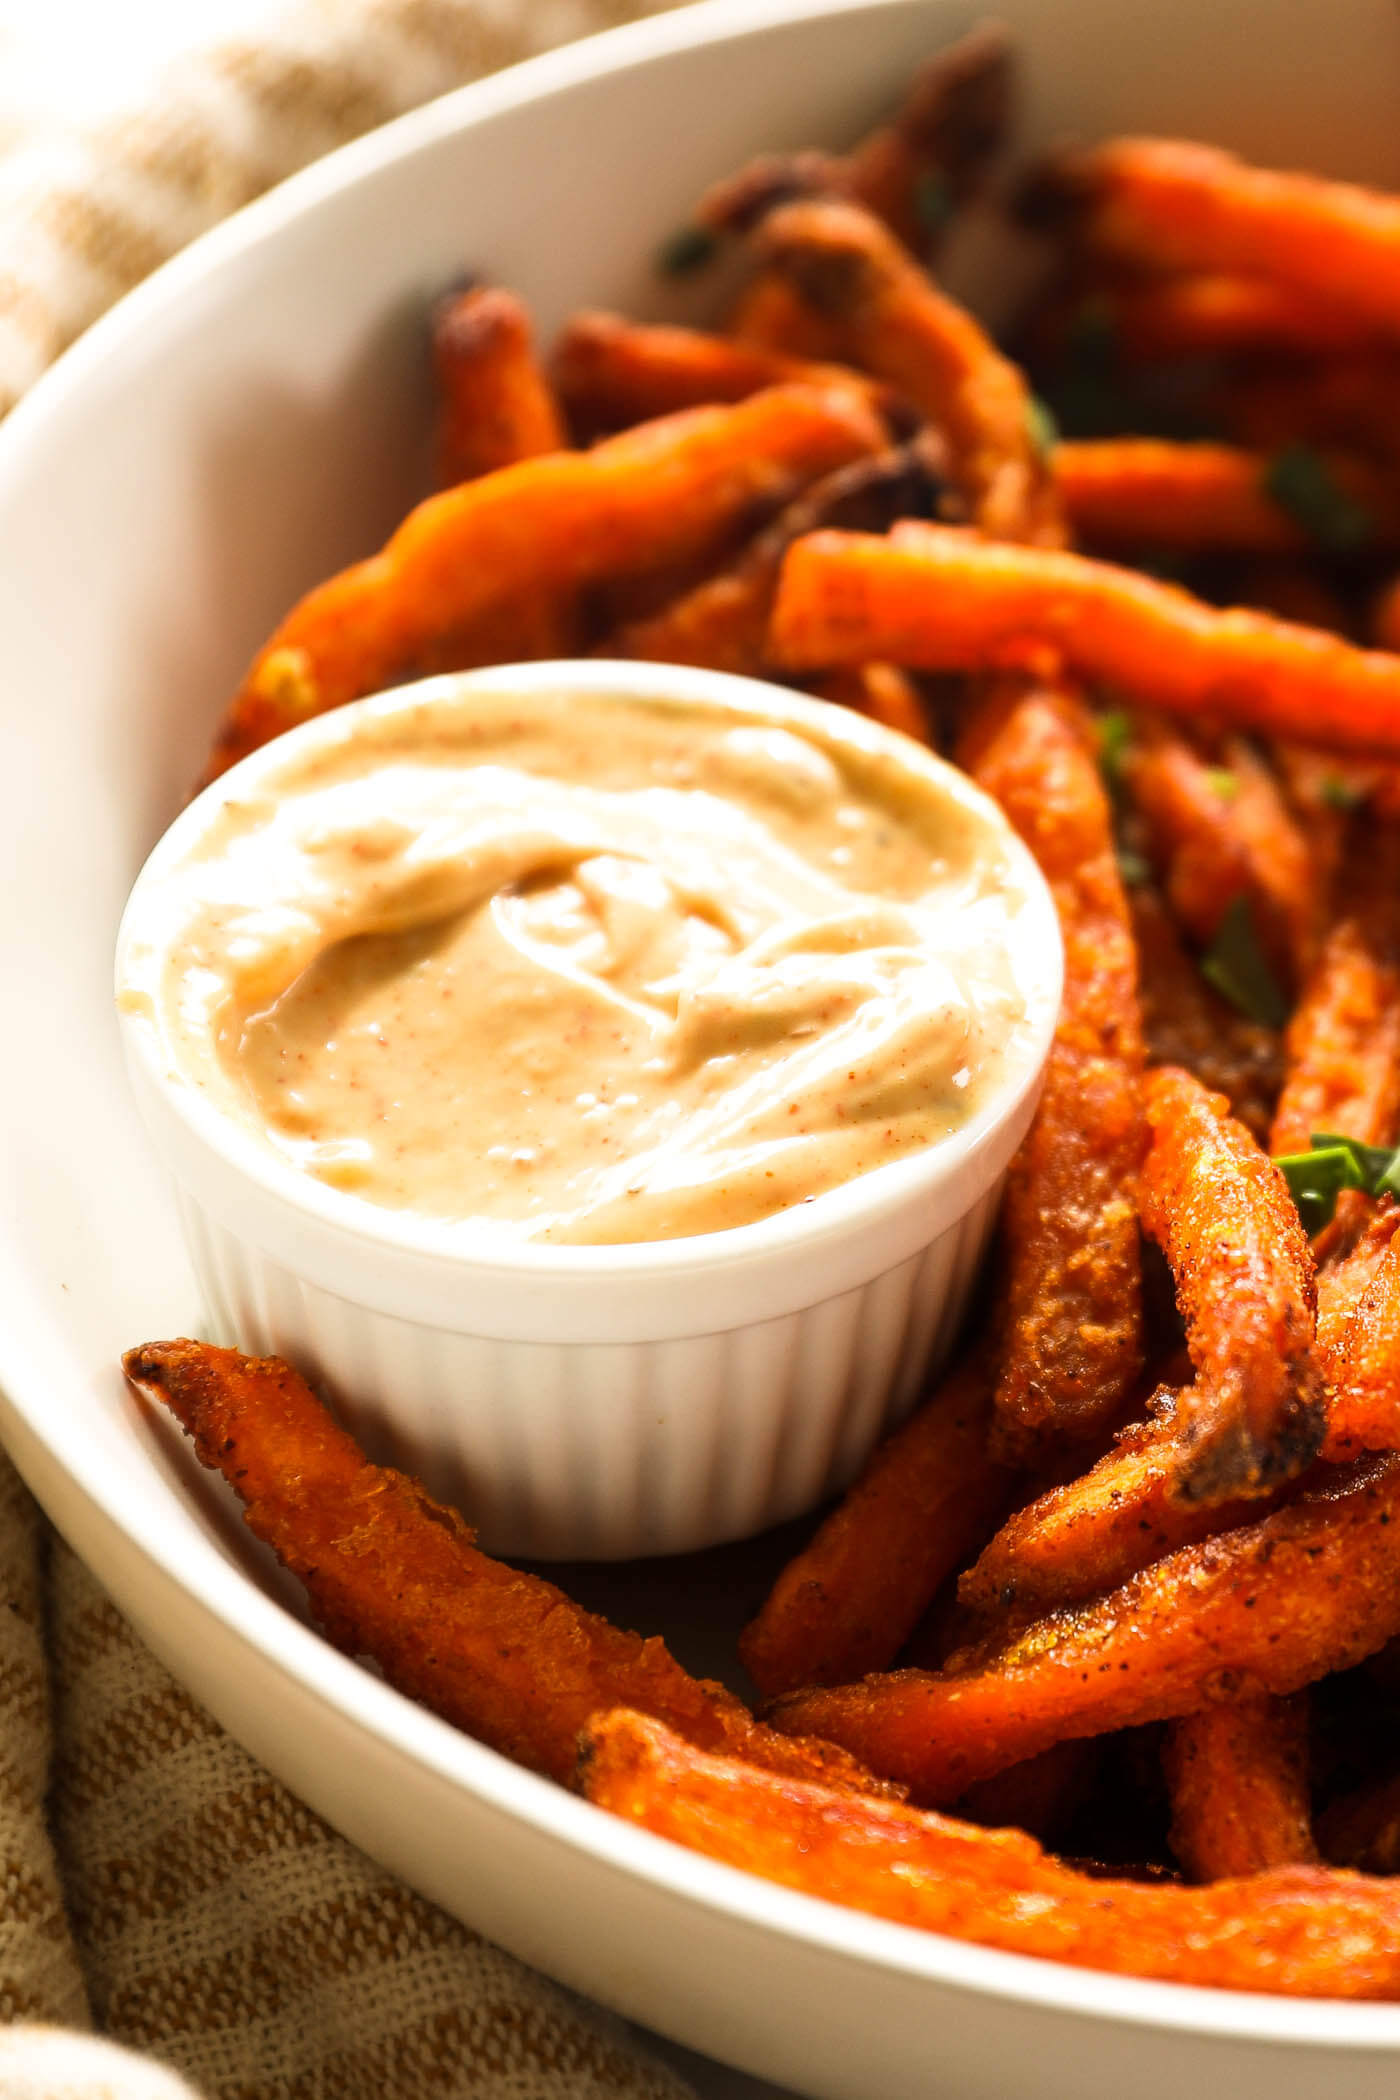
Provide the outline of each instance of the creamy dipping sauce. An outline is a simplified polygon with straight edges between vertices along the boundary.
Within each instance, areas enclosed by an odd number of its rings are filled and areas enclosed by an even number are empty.
[[[1027,870],[1004,829],[945,768],[783,716],[600,693],[445,692],[441,683],[411,708],[361,704],[344,733],[232,794],[149,894],[125,944],[120,1003],[154,1020],[172,1070],[306,1173],[378,1206],[524,1239],[595,1244],[668,1239],[750,1224],[956,1132],[1024,1056],[1031,1022],[1011,968],[1012,927],[1027,903]]]

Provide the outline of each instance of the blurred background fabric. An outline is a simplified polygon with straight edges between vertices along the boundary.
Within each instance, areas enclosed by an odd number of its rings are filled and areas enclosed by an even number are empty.
[[[341,1839],[230,1740],[158,1664],[80,1563],[50,1530],[5,1457],[0,1459],[0,2047],[0,2096],[20,2100],[286,2100],[683,2100],[692,2089],[621,2021],[561,1991],[423,1901]],[[0,415],[105,308],[196,235],[310,160],[428,98],[560,42],[659,10],[655,0],[10,0],[0,0]],[[716,2100],[760,2093],[752,2081],[669,2051]]]

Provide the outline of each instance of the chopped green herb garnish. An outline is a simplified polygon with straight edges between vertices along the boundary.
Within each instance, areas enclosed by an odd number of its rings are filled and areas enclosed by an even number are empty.
[[[1269,463],[1263,474],[1264,492],[1298,524],[1319,547],[1334,553],[1354,552],[1367,544],[1373,536],[1373,522],[1364,508],[1338,484],[1324,460],[1308,446],[1296,443],[1281,450]]]
[[[1060,435],[1055,417],[1047,405],[1034,394],[1027,398],[1025,417],[1027,434],[1038,459],[1043,463],[1048,461]]]
[[[1152,880],[1153,872],[1150,862],[1144,855],[1133,848],[1120,845],[1117,856],[1120,877],[1125,887],[1132,889],[1146,888]]]
[[[1279,1029],[1288,1017],[1289,1005],[1270,963],[1261,948],[1247,898],[1237,897],[1229,906],[1211,944],[1199,963],[1202,975],[1238,1011],[1261,1025]]]
[[[928,238],[936,237],[945,229],[952,214],[953,198],[946,176],[935,170],[927,170],[918,175],[913,194],[913,212],[920,231]]]
[[[1099,746],[1098,754],[1100,769],[1110,790],[1116,794],[1123,787],[1125,758],[1133,737],[1132,721],[1128,713],[1120,709],[1113,709],[1101,716],[1098,722]]]
[[[1327,808],[1343,813],[1347,813],[1357,808],[1365,798],[1364,791],[1353,783],[1335,775],[1328,775],[1321,781],[1319,793]]]
[[[1370,1195],[1378,1197],[1387,1193],[1400,1198],[1400,1147],[1371,1146],[1340,1134],[1328,1132],[1315,1132],[1310,1135],[1313,1147],[1346,1149],[1354,1161],[1360,1180],[1358,1184]]]
[[[1274,1162],[1284,1177],[1306,1228],[1313,1235],[1332,1219],[1339,1195],[1346,1189],[1357,1189],[1373,1197],[1388,1193],[1400,1197],[1400,1148],[1374,1147],[1334,1133],[1313,1132],[1308,1152],[1277,1157]]]
[[[1207,769],[1207,778],[1211,787],[1219,798],[1226,803],[1232,802],[1237,796],[1240,790],[1239,776],[1231,769],[1227,767],[1216,766]]]
[[[656,257],[656,268],[666,276],[683,276],[695,272],[712,260],[718,249],[717,238],[704,227],[688,225],[679,229],[663,243]]]

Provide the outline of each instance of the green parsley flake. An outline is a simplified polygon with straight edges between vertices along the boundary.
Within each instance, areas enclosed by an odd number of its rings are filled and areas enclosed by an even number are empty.
[[[1238,775],[1228,767],[1216,766],[1207,769],[1207,778],[1210,785],[1220,800],[1229,803],[1235,800],[1240,790],[1240,783]]]
[[[1247,898],[1240,896],[1229,905],[1213,941],[1199,963],[1202,975],[1227,1001],[1248,1018],[1266,1027],[1281,1028],[1288,1017],[1289,1007],[1281,986],[1261,947]]]
[[[1348,813],[1357,808],[1365,798],[1364,791],[1351,782],[1333,774],[1322,779],[1320,787],[1321,799],[1328,808],[1341,813]]]
[[[1034,394],[1027,398],[1025,417],[1026,429],[1032,447],[1041,463],[1047,463],[1060,436],[1055,417],[1047,405]]]
[[[717,238],[705,228],[688,224],[679,229],[663,243],[656,257],[656,267],[665,276],[678,277],[694,273],[710,262],[718,250]]]
[[[1346,1189],[1356,1189],[1374,1197],[1389,1194],[1400,1197],[1400,1148],[1374,1147],[1335,1133],[1313,1132],[1309,1151],[1276,1157],[1274,1163],[1284,1177],[1304,1225],[1310,1234],[1315,1234],[1333,1218],[1339,1196]]]
[[[918,227],[926,238],[935,238],[944,231],[952,214],[953,199],[946,177],[935,170],[926,170],[918,176],[913,195],[913,211]]]

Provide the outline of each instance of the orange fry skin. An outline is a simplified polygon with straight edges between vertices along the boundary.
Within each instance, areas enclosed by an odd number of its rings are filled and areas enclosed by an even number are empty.
[[[1057,1862],[1019,1830],[996,1830],[773,1777],[737,1760],[708,1756],[637,1713],[616,1712],[595,1720],[585,1736],[579,1784],[589,1800],[612,1813],[716,1860],[808,1894],[922,1930],[1073,1965],[1213,1987],[1311,1996],[1385,1999],[1400,1996],[1400,1885],[1306,1866],[1200,1889],[1088,1877]]]
[[[973,1783],[1063,1741],[1189,1714],[1208,1702],[1260,1691],[1287,1697],[1322,1676],[1363,1661],[1400,1627],[1400,1461],[1389,1457],[1368,1463],[1248,1526],[1178,1549],[1095,1603],[1051,1615],[998,1648],[955,1659],[942,1675],[904,1669],[851,1686],[792,1694],[770,1709],[774,1726],[840,1743],[876,1771],[905,1783],[915,1798],[934,1805],[957,1799]]]
[[[876,658],[915,668],[973,671],[1034,666],[1055,649],[1075,676],[1119,689],[1170,714],[1211,718],[1233,727],[1361,755],[1400,756],[1400,659],[1244,609],[1218,611],[1184,591],[1133,571],[1061,550],[994,543],[958,527],[910,522],[883,539],[824,530],[796,543],[785,558],[770,634],[771,659],[786,670],[805,671]]]
[[[1279,1033],[1240,1014],[1212,989],[1183,945],[1158,893],[1150,887],[1133,887],[1129,899],[1139,963],[1139,990],[1149,1064],[1182,1065],[1212,1091],[1227,1096],[1233,1114],[1262,1141],[1268,1132],[1278,1094],[1283,1063]]]
[[[1400,1232],[1400,1212],[1392,1209],[1373,1225],[1355,1259],[1359,1270],[1371,1266],[1371,1277],[1342,1320],[1340,1305],[1329,1319],[1320,1352],[1328,1385],[1328,1415],[1323,1454],[1344,1460],[1366,1450],[1400,1450]]]
[[[889,389],[848,367],[796,357],[728,337],[677,326],[638,324],[606,312],[585,310],[572,315],[556,341],[550,361],[551,376],[574,429],[587,438],[694,407],[739,402],[770,386],[795,383],[848,390],[878,413],[889,403]]]
[[[1142,1104],[1143,1055],[1132,935],[1114,848],[1111,815],[1082,715],[1053,696],[1035,691],[982,704],[959,756],[974,779],[997,800],[1038,861],[1054,896],[1065,947],[1065,993],[1037,1116],[1010,1172],[1001,1222],[1006,1274],[1004,1358],[996,1396],[998,1454],[1020,1464],[1062,1442],[1089,1438],[1117,1418],[1141,1368],[1140,1256],[1135,1215],[1136,1177],[1148,1142]]]
[[[870,719],[930,746],[933,741],[928,715],[914,681],[896,666],[875,662],[858,667],[848,667],[829,673],[810,688],[816,696],[850,708]]]
[[[1315,1355],[1316,1276],[1308,1241],[1283,1178],[1249,1133],[1228,1114],[1226,1102],[1179,1069],[1162,1068],[1147,1075],[1146,1108],[1154,1138],[1141,1177],[1140,1213],[1145,1231],[1164,1251],[1174,1277],[1197,1381],[1180,1395],[1179,1423],[1188,1454],[1181,1485],[1185,1497],[1215,1503],[1236,1495],[1265,1491],[1300,1474],[1318,1453],[1323,1431],[1321,1381]]]
[[[437,453],[437,483],[444,488],[512,464],[567,447],[569,439],[557,401],[534,356],[531,326],[527,309],[517,295],[499,286],[475,286],[440,303],[432,323],[432,354],[440,401]]]
[[[1316,1864],[1319,1855],[1313,1838],[1308,1773],[1308,1702],[1302,1694],[1284,1700],[1261,1696],[1206,1708],[1171,1724],[1163,1752],[1171,1803],[1171,1847],[1183,1869],[1196,1882],[1211,1882],[1261,1874],[1284,1867]]]
[[[1400,331],[1400,198],[1358,185],[1254,167],[1221,149],[1185,140],[1123,137],[1087,150],[1059,154],[1029,179],[1020,204],[1027,222],[1069,232],[1080,245],[1102,255],[1156,268],[1236,272],[1276,281],[1393,334]]]
[[[1030,399],[1021,372],[1002,355],[972,316],[937,289],[909,255],[869,213],[840,202],[812,201],[788,205],[765,219],[754,239],[759,269],[786,279],[819,320],[833,328],[841,358],[889,383],[948,438],[953,470],[978,526],[992,537],[1060,542],[1063,534],[1055,492],[1032,428]]]
[[[1285,1034],[1285,1079],[1269,1139],[1270,1153],[1284,1155],[1308,1150],[1313,1132],[1335,1132],[1368,1144],[1391,1143],[1400,1122],[1400,826],[1364,820],[1355,827],[1338,882],[1338,911]]]
[[[1168,1411],[1122,1431],[1109,1452],[1079,1477],[1049,1489],[1012,1514],[958,1583],[958,1602],[978,1629],[1022,1624],[1047,1613],[1080,1604],[1115,1589],[1163,1555],[1258,1516],[1258,1501],[1243,1500],[1212,1507],[1183,1500],[1178,1491],[1185,1455],[1174,1421],[1176,1396],[1159,1393],[1156,1403]]]
[[[1322,304],[1289,285],[1261,277],[1204,272],[1150,278],[1145,281],[1110,285],[1092,291],[1079,307],[1080,318],[1104,327],[1116,352],[1133,363],[1259,351],[1320,354],[1365,348],[1374,338],[1369,326],[1357,317]]]
[[[1009,121],[1012,83],[1012,50],[1009,35],[999,23],[981,23],[921,66],[900,109],[844,156],[816,151],[764,155],[708,191],[696,213],[697,224],[719,233],[746,232],[776,206],[803,196],[843,197],[856,202],[885,222],[905,244],[926,256],[938,246],[944,218],[928,211],[931,192],[950,209],[976,191],[987,162],[1002,142]]]
[[[861,1476],[804,1549],[785,1567],[760,1611],[740,1638],[740,1656],[760,1690],[769,1697],[804,1685],[845,1683],[891,1663],[941,1585],[998,1519],[1011,1494],[1011,1477],[990,1461],[987,1452],[992,1376],[985,1352],[976,1351],[962,1359],[907,1421],[878,1447]]]
[[[1317,952],[1322,904],[1308,842],[1269,766],[1244,739],[1226,740],[1218,766],[1209,766],[1181,735],[1160,725],[1143,725],[1122,761],[1125,785],[1146,830],[1148,845],[1175,919],[1201,948],[1209,947],[1230,908],[1242,900],[1248,905],[1251,923],[1279,984],[1288,987],[1303,977]]]
[[[1151,548],[1188,551],[1285,552],[1304,549],[1311,544],[1303,527],[1268,491],[1269,455],[1240,447],[1204,442],[1179,443],[1150,438],[1126,437],[1059,442],[1052,455],[1055,485],[1075,537],[1097,547]],[[1400,510],[1393,481],[1363,460],[1332,457],[1325,462],[1332,483],[1360,507],[1372,528],[1367,546],[1394,544],[1400,537]]]
[[[592,1713],[626,1698],[714,1748],[740,1749],[758,1761],[781,1746],[721,1685],[690,1678],[658,1639],[643,1639],[577,1607],[554,1584],[516,1572],[476,1550],[469,1527],[407,1476],[371,1464],[290,1365],[184,1339],[132,1349],[122,1361],[133,1386],[164,1403],[192,1438],[202,1463],[223,1473],[243,1501],[247,1525],[301,1581],[326,1636],[349,1654],[372,1656],[391,1684],[514,1760],[562,1781],[573,1774],[578,1733]],[[802,1749],[790,1770],[816,1777],[829,1760],[819,1744]],[[835,1784],[871,1782],[847,1762],[828,1774]]]
[[[849,395],[796,387],[772,389],[734,407],[697,410],[631,431],[585,454],[557,453],[509,467],[431,498],[414,509],[379,553],[327,580],[300,601],[256,658],[219,731],[210,777],[296,722],[413,675],[424,654],[450,635],[461,639],[467,659],[474,631],[491,640],[482,661],[502,660],[490,617],[548,575],[562,598],[614,574],[702,555],[754,509],[881,445],[884,428]]]

